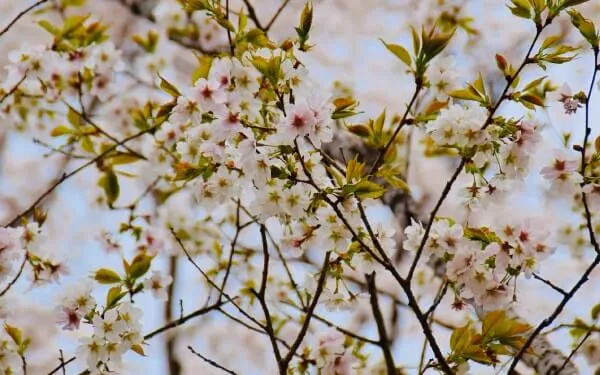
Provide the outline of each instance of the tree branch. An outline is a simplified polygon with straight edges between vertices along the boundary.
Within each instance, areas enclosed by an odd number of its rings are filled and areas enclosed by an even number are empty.
[[[222,371],[232,375],[236,375],[235,371],[230,370],[223,366],[219,364],[215,361],[208,358],[195,351],[192,346],[187,346],[190,351],[190,352],[197,356],[207,363],[216,368],[222,370]]]
[[[377,327],[379,335],[379,343],[383,353],[388,375],[392,375],[396,374],[396,368],[391,350],[391,343],[388,335],[386,332],[385,323],[379,306],[378,297],[375,280],[376,274],[374,272],[366,276],[368,287],[368,291],[370,295],[370,301],[374,317]]]
[[[1,32],[0,30],[0,38],[10,30],[20,19],[32,10],[41,5],[47,2],[49,0],[40,0],[38,1],[19,13],[17,15]]]
[[[287,374],[287,369],[292,358],[302,342],[307,332],[311,319],[313,316],[321,294],[324,288],[329,264],[329,261],[331,253],[327,252],[324,259],[315,294],[306,314],[304,318],[304,321],[299,333],[295,340],[292,344],[288,353],[279,364],[280,374],[285,375]]]

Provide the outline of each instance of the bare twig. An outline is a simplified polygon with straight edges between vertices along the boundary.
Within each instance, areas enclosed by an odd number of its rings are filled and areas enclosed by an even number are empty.
[[[0,293],[0,297],[4,296],[12,287],[18,280],[20,277],[23,271],[28,259],[28,255],[26,252],[23,260],[16,275],[13,278]]]
[[[551,288],[564,296],[568,295],[567,294],[567,292],[563,289],[559,287],[553,283],[551,281],[544,278],[535,273],[533,273],[533,277]]]
[[[210,365],[227,373],[232,375],[236,375],[235,371],[230,370],[223,366],[219,364],[215,361],[206,357],[199,353],[194,350],[192,346],[188,346],[189,351]]]
[[[379,342],[383,353],[387,371],[388,374],[396,374],[396,368],[391,350],[391,346],[392,344],[386,331],[385,324],[380,308],[378,300],[378,295],[375,280],[375,271],[371,274],[366,276],[368,287],[368,291],[370,295],[370,301],[379,335]]]
[[[329,261],[331,253],[327,252],[324,259],[316,290],[311,303],[309,306],[299,333],[290,348],[288,353],[279,364],[280,374],[283,375],[287,374],[287,369],[292,358],[302,342],[307,333],[310,322],[313,316],[321,294],[324,288],[329,264]]]
[[[279,17],[284,9],[286,8],[290,1],[291,0],[284,0],[275,13],[265,27],[263,31],[268,32],[271,28],[274,23]]]
[[[110,147],[93,159],[83,164],[74,170],[61,176],[42,194],[26,209],[19,214],[4,226],[5,227],[14,226],[24,217],[28,215],[49,195],[64,182],[85,169],[101,160],[114,151],[115,149],[156,129],[158,127],[152,127],[141,131],[122,140]]]
[[[32,10],[41,5],[47,2],[49,0],[40,0],[38,1],[19,13],[17,15],[1,32],[0,30],[0,38],[10,30],[20,19]]]

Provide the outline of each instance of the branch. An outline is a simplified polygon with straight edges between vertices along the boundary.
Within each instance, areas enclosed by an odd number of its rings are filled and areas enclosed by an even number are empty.
[[[287,5],[289,4],[290,0],[284,0],[283,2],[272,17],[263,30],[263,31],[268,32],[271,28],[274,23],[278,18]]]
[[[391,343],[388,335],[386,332],[385,324],[379,305],[375,280],[376,275],[374,271],[372,274],[366,276],[368,287],[368,291],[370,295],[370,301],[379,335],[379,343],[383,353],[386,365],[387,374],[396,374],[396,368],[391,351]]]
[[[255,9],[249,0],[243,0],[244,4],[245,4],[248,11],[248,15],[249,17],[254,23],[257,28],[263,31],[265,31],[266,30],[264,26],[263,27],[256,13]]]
[[[266,323],[265,326],[265,330],[271,342],[276,360],[279,365],[282,363],[282,357],[278,346],[271,316],[266,300],[265,295],[268,279],[269,262],[270,258],[268,250],[268,245],[266,237],[266,228],[264,224],[260,226],[261,239],[263,248],[263,269],[259,292],[253,291],[259,302],[263,311]]]
[[[148,340],[155,336],[160,334],[171,329],[179,326],[184,324],[188,321],[195,318],[206,314],[214,310],[218,309],[230,301],[221,301],[195,311],[169,323],[149,333],[144,336],[144,340]]]
[[[514,358],[509,369],[509,372],[514,369],[526,351],[531,345],[533,341],[544,329],[552,324],[560,314],[564,308],[577,292],[588,280],[591,273],[600,263],[600,246],[597,241],[592,223],[591,214],[588,205],[586,194],[582,191],[582,200],[585,210],[586,224],[591,243],[597,255],[578,281],[563,298],[551,315],[540,323]],[[590,102],[598,70],[597,62],[599,53],[598,49],[594,47],[594,63],[593,65],[594,69],[588,92],[586,99],[585,112],[585,133],[583,143],[581,147],[581,167],[580,172],[585,181],[581,185],[585,185],[586,153],[586,146],[591,130],[589,118]],[[565,368],[564,364],[560,367]]]
[[[566,296],[568,293],[563,289],[559,287],[550,281],[542,277],[535,273],[533,273],[533,277],[538,280],[545,284],[551,288],[564,296]]]
[[[107,132],[98,125],[88,117],[84,110],[80,112],[67,103],[65,102],[68,108],[80,117],[86,122],[103,135],[117,145],[119,142],[119,140],[109,133]],[[148,160],[145,156],[125,145],[123,147],[132,154],[139,158],[143,160]]]
[[[11,96],[17,91],[20,86],[25,80],[27,77],[26,73],[9,91],[0,98],[0,104],[2,104],[7,98]]]
[[[573,349],[569,355],[565,360],[561,366],[557,371],[556,374],[560,374],[563,370],[569,361],[571,361],[573,357],[582,346],[592,334],[593,332],[592,330],[588,330],[584,336],[574,349]]]
[[[232,375],[236,375],[237,374],[233,371],[228,369],[214,361],[202,355],[194,350],[192,346],[188,346],[188,348],[192,353],[200,358],[207,363],[216,368],[222,370],[222,371]]]
[[[369,173],[370,175],[374,176],[378,169],[381,165],[383,161],[384,157],[388,150],[390,148],[401,129],[407,124],[407,119],[410,112],[423,86],[423,85],[420,79],[416,79],[416,85],[415,90],[399,123],[388,141],[385,145],[383,149],[379,151],[377,158],[374,163]]]
[[[202,269],[193,259],[190,254],[185,247],[182,241],[176,233],[172,227],[170,229],[171,233],[174,237],[182,250],[185,254],[187,258],[198,271],[210,285],[212,287],[221,293],[228,301],[232,303],[235,308],[243,315],[262,329],[265,329],[265,327],[253,317],[241,308],[234,300],[235,299],[230,296],[221,289],[219,287]]]
[[[177,264],[178,258],[175,256],[170,256],[169,261],[169,274],[172,278],[172,282],[168,287],[167,292],[168,298],[164,305],[164,315],[167,322],[172,320],[172,314],[174,298],[174,294],[178,270]],[[175,356],[175,351],[176,335],[165,339],[165,347],[169,371],[169,375],[179,375],[181,372],[181,365]]]
[[[304,321],[299,333],[292,345],[288,353],[279,364],[279,367],[281,375],[287,374],[287,369],[292,358],[302,342],[307,332],[311,319],[313,316],[321,294],[324,288],[329,264],[329,261],[331,253],[327,252],[324,259],[315,294],[306,314],[304,318]]]
[[[0,293],[0,297],[3,297],[12,287],[18,280],[20,277],[23,271],[28,259],[28,254],[26,253],[17,273],[15,276]]]
[[[0,38],[12,28],[20,19],[32,10],[41,5],[47,2],[49,0],[40,0],[38,1],[19,13],[18,14],[1,32],[0,30]]]
[[[91,165],[96,163],[111,153],[120,146],[140,137],[145,134],[149,133],[157,128],[159,126],[154,126],[139,132],[126,138],[110,147],[93,159],[85,163],[67,174],[64,174],[59,178],[41,195],[26,209],[15,217],[11,221],[4,225],[4,227],[8,227],[16,225],[21,219],[28,215],[50,194],[64,182],[85,169]]]

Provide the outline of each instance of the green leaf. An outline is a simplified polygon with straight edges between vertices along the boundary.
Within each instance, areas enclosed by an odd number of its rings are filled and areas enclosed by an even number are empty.
[[[529,83],[524,87],[523,91],[528,91],[533,88],[534,88],[542,83],[547,77],[548,76],[544,76],[534,80]]]
[[[89,136],[85,136],[81,137],[81,146],[83,150],[90,153],[94,153],[94,144]]]
[[[58,137],[64,135],[70,134],[73,132],[72,129],[69,128],[63,125],[60,125],[51,130],[53,131],[51,131],[50,135],[53,137]]]
[[[11,338],[15,344],[20,345],[21,345],[22,341],[22,331],[16,327],[12,326],[5,322],[4,324],[4,328],[6,332]]]
[[[362,124],[349,124],[351,125],[346,125],[347,129],[352,133],[360,137],[367,137],[370,135],[369,128],[366,126]]]
[[[180,0],[186,12],[190,12],[206,10],[210,10],[212,9],[210,5],[209,0]]]
[[[352,189],[354,194],[358,197],[362,199],[376,199],[382,196],[385,192],[385,188],[374,182],[364,179],[355,184]]]
[[[410,193],[410,189],[407,183],[402,179],[392,174],[385,174],[383,177],[391,186],[397,189],[400,189],[406,192],[406,193]]]
[[[60,30],[53,26],[52,23],[47,20],[42,20],[38,21],[38,23],[41,27],[53,35],[56,36],[60,33]]]
[[[578,12],[575,10],[569,10],[567,12],[571,18],[572,24],[579,30],[582,35],[590,44],[592,48],[597,49],[599,45],[599,37],[594,24],[592,21],[584,17]]]
[[[147,255],[143,253],[139,253],[133,260],[129,268],[129,276],[134,279],[137,279],[143,276],[150,268],[153,257]]]
[[[101,268],[96,271],[94,275],[94,279],[101,284],[110,284],[119,283],[121,280],[120,276],[114,271],[110,269],[105,268]]]
[[[70,105],[68,111],[67,115],[67,119],[70,124],[76,128],[79,128],[82,124],[83,122],[81,117],[79,113],[74,110]]]
[[[248,18],[245,12],[244,13],[244,8],[242,7],[239,13],[238,20],[238,30],[239,32],[243,32],[244,31],[246,27],[248,22]]]
[[[162,90],[175,98],[181,96],[181,94],[177,87],[168,81],[159,74],[158,75],[159,79],[160,77],[160,87]]]
[[[119,153],[109,158],[111,165],[121,165],[134,163],[140,160],[141,160],[139,156],[133,154],[123,153]]]
[[[131,346],[131,350],[138,354],[138,355],[142,356],[146,356],[144,350],[142,346],[138,344],[136,344]]]
[[[529,4],[526,0],[512,0],[512,6],[508,6],[510,10],[515,16],[527,19],[531,19],[531,10]]]
[[[530,103],[531,105],[543,107],[544,105],[544,99],[535,94],[531,93],[525,93],[525,94],[519,96],[519,101],[526,106],[527,103]],[[532,107],[527,107],[530,108]]]
[[[390,52],[391,52],[398,58],[408,66],[411,67],[412,63],[412,59],[409,53],[405,48],[400,45],[395,44],[387,43],[382,39],[380,37],[380,40]]]
[[[195,54],[198,64],[197,68],[194,71],[192,75],[192,82],[194,83],[201,78],[207,78],[212,65],[213,57],[199,54]]]
[[[115,286],[109,289],[107,293],[106,300],[106,309],[109,309],[115,306],[122,297],[126,295],[126,292],[121,292],[121,286],[119,285],[120,286]]]
[[[591,317],[593,320],[597,320],[600,316],[600,303],[593,306],[593,308],[591,310]]]
[[[112,206],[118,198],[120,194],[120,188],[117,176],[112,170],[108,170],[101,178],[99,181],[99,185],[105,190],[106,195],[109,206]]]
[[[299,27],[305,35],[308,35],[312,26],[313,16],[313,11],[312,4],[308,1],[305,5],[301,14],[300,23],[300,27]]]

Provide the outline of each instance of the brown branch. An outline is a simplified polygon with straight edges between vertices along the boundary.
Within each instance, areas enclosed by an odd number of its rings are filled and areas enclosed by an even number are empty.
[[[577,352],[583,345],[592,334],[593,332],[592,330],[588,330],[584,336],[577,345],[570,353],[559,368],[556,373],[557,375],[560,374],[565,367],[572,359]]]
[[[164,305],[164,311],[165,321],[169,322],[173,320],[173,311],[175,299],[174,298],[174,293],[176,286],[176,282],[178,271],[178,257],[174,256],[170,256],[169,261],[169,274],[173,280],[167,289],[167,300]],[[181,372],[181,365],[175,355],[175,346],[177,338],[176,336],[166,338],[165,343],[165,348],[169,371],[169,375],[179,375]]]
[[[563,289],[559,287],[553,283],[551,281],[544,278],[535,273],[533,273],[533,277],[551,288],[564,296],[566,296],[568,293]]]
[[[282,360],[281,353],[278,346],[271,316],[266,300],[265,295],[268,279],[269,262],[270,258],[268,250],[268,245],[266,235],[266,228],[263,223],[260,228],[260,232],[263,249],[263,267],[260,288],[258,292],[254,291],[255,296],[256,296],[263,311],[266,323],[265,326],[265,330],[270,340],[277,363],[281,366]]]
[[[64,174],[59,178],[42,194],[26,209],[19,214],[4,226],[5,227],[14,226],[23,218],[28,215],[49,195],[64,182],[88,167],[100,161],[120,146],[140,137],[156,129],[158,127],[156,126],[141,131],[122,140],[110,147],[93,159],[83,164],[71,172]]]
[[[262,324],[240,307],[234,300],[235,299],[230,296],[224,291],[219,288],[219,287],[193,259],[188,251],[185,247],[182,241],[173,228],[170,228],[171,233],[175,239],[179,246],[186,256],[188,260],[194,267],[213,288],[218,291],[243,315],[255,324],[262,329],[265,329],[264,325]]]
[[[279,17],[288,4],[289,4],[290,0],[284,0],[275,13],[267,24],[264,28],[263,31],[268,32],[271,28],[274,23]]]
[[[447,197],[451,189],[468,160],[467,158],[463,157],[451,178],[445,186],[442,193],[433,210],[431,211],[424,235],[411,265],[407,279],[410,283],[414,274],[416,267],[421,256],[427,241],[436,216],[443,203]],[[530,56],[537,41],[541,35],[543,30],[551,23],[550,17],[547,22],[536,29],[536,34],[529,47],[524,59],[513,75],[509,78],[499,98],[496,103],[492,108],[484,124],[482,125],[481,130],[485,130],[493,121],[493,117],[501,105],[508,97],[508,92],[517,78],[525,67],[533,62]]]
[[[117,145],[119,142],[119,140],[109,133],[107,132],[98,125],[88,117],[84,109],[81,113],[67,103],[65,101],[65,105],[80,117],[86,122],[103,135]],[[126,144],[122,146],[133,155],[143,160],[148,160],[145,156],[127,146]]]
[[[17,15],[1,32],[0,30],[0,38],[5,34],[24,16],[32,10],[41,5],[47,2],[49,0],[40,0],[38,1],[19,13]]]
[[[219,364],[215,361],[206,357],[199,353],[194,350],[192,346],[188,346],[189,351],[210,365],[227,373],[232,375],[236,375],[235,371],[230,370],[223,366]]]
[[[369,173],[370,175],[374,176],[381,165],[383,161],[385,155],[393,143],[400,131],[407,123],[408,116],[423,86],[422,80],[418,79],[416,81],[416,86],[414,92],[400,121],[390,138],[383,148],[379,152],[377,158],[374,163]]]
[[[303,324],[298,335],[292,344],[288,353],[279,364],[280,375],[286,375],[289,364],[296,351],[299,347],[306,335],[311,320],[313,316],[321,294],[324,289],[331,252],[327,252],[324,259],[316,290],[311,303],[304,318]]]
[[[22,274],[23,271],[28,259],[28,255],[26,252],[23,260],[16,275],[14,277],[0,293],[0,297],[4,296],[12,287],[18,280]]]
[[[514,358],[509,368],[509,372],[515,368],[536,337],[541,334],[544,329],[552,324],[560,314],[564,308],[577,292],[588,280],[591,273],[600,263],[600,246],[597,241],[592,224],[591,214],[589,209],[585,192],[582,192],[582,200],[585,209],[586,223],[590,240],[596,254],[595,258],[575,285],[566,293],[561,301],[550,316],[542,321],[536,328]],[[581,147],[581,174],[584,179],[582,187],[585,183],[586,155],[585,151],[587,142],[591,131],[589,116],[591,95],[594,87],[598,70],[597,62],[599,54],[598,48],[594,47],[593,51],[594,63],[593,65],[594,69],[586,101],[585,110],[585,133],[583,143]],[[560,367],[564,368],[564,365]]]
[[[0,98],[0,104],[2,104],[7,98],[11,96],[17,91],[20,86],[25,80],[27,77],[26,73],[9,91]]]
[[[254,23],[257,28],[263,31],[265,31],[265,27],[263,27],[256,13],[255,9],[249,0],[243,0],[244,4],[245,4],[248,11],[248,15],[249,17]]]
[[[374,317],[377,327],[379,335],[379,343],[383,353],[388,375],[396,374],[396,368],[391,350],[391,346],[392,344],[386,331],[385,324],[380,308],[378,300],[378,295],[375,280],[376,274],[374,272],[366,276],[368,287],[368,291],[370,295],[370,301]]]
[[[188,321],[200,316],[204,315],[212,311],[220,308],[226,304],[230,301],[221,301],[208,306],[204,307],[184,316],[165,325],[149,333],[144,336],[144,340],[148,340],[164,332],[182,325]]]

